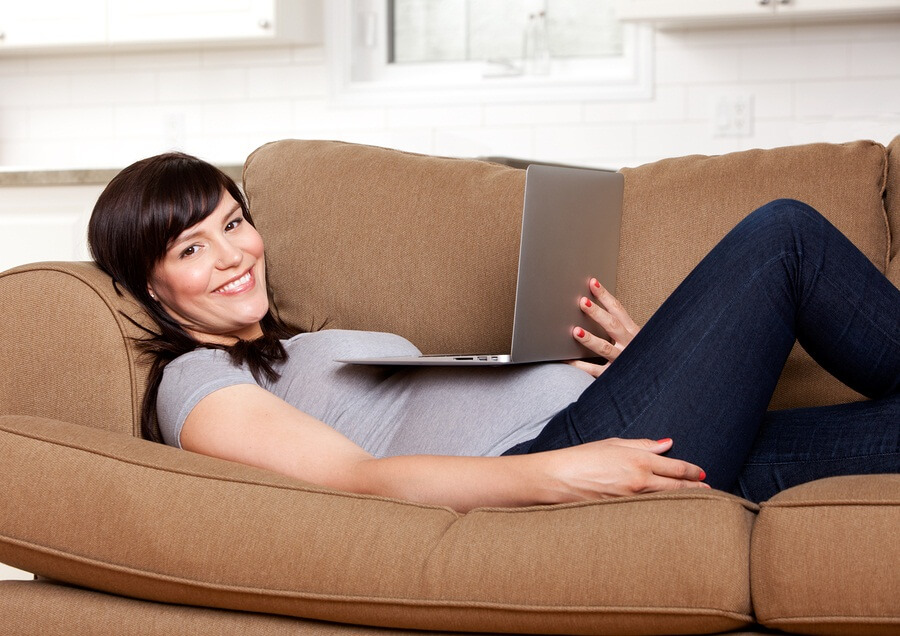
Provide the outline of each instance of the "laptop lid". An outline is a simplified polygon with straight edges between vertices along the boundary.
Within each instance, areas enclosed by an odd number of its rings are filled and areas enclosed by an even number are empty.
[[[511,352],[511,361],[515,363],[585,358],[596,356],[571,337],[576,324],[596,330],[579,308],[579,299],[589,293],[588,282],[593,275],[611,292],[615,291],[624,184],[622,174],[596,170],[530,164],[527,171]]]

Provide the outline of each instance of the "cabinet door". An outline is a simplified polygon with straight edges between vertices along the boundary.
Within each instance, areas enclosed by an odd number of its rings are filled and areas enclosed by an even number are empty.
[[[152,0],[116,0],[109,3],[109,35],[111,43],[198,41],[249,39],[270,39],[274,37],[276,27],[275,0]]]
[[[900,13],[900,0],[858,0],[851,2],[844,0],[773,0],[781,14],[791,14],[799,16],[838,17],[857,17],[874,16],[880,14]]]
[[[103,44],[106,40],[106,0],[0,0],[0,48],[37,47],[52,45],[85,44]]]
[[[673,21],[697,19],[727,19],[747,17],[766,18],[773,15],[777,0],[693,0],[687,1],[665,0],[618,0],[619,17],[626,20],[651,20]]]

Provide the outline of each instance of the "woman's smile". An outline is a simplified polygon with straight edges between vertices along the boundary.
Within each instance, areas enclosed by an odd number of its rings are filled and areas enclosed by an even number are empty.
[[[172,241],[166,253],[151,273],[149,289],[167,313],[199,341],[229,344],[236,339],[253,339],[262,334],[259,322],[268,310],[263,242],[255,228],[244,219],[240,206],[227,192],[223,192],[216,208],[203,220],[185,230]]]
[[[245,274],[229,282],[215,290],[213,293],[228,295],[236,295],[252,289],[255,285],[255,280],[252,273],[252,270],[248,270]]]

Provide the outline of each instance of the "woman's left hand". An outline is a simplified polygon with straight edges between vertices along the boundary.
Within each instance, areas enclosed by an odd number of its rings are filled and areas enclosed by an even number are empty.
[[[579,305],[583,312],[604,330],[608,338],[600,337],[580,327],[573,329],[573,335],[576,340],[599,356],[604,358],[609,362],[600,365],[580,360],[568,362],[598,378],[603,373],[633,339],[640,329],[617,299],[595,279],[591,279],[589,286],[592,298],[584,297],[580,300]]]

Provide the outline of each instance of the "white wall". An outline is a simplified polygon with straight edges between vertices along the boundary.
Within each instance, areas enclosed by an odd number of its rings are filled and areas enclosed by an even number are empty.
[[[331,105],[326,55],[322,47],[52,56],[0,57],[0,166],[120,166],[144,156],[177,147],[217,162],[241,162],[258,144],[284,137],[329,138],[383,145],[420,152],[467,156],[501,154],[610,166],[632,165],[672,155],[708,153],[818,141],[843,141],[866,137],[887,143],[900,129],[900,21],[662,32],[656,35],[656,73],[654,97],[646,101],[602,103],[583,101],[497,105],[473,103],[460,106],[347,108]],[[710,123],[719,97],[735,94],[754,97],[753,135],[745,138],[715,138]]]

